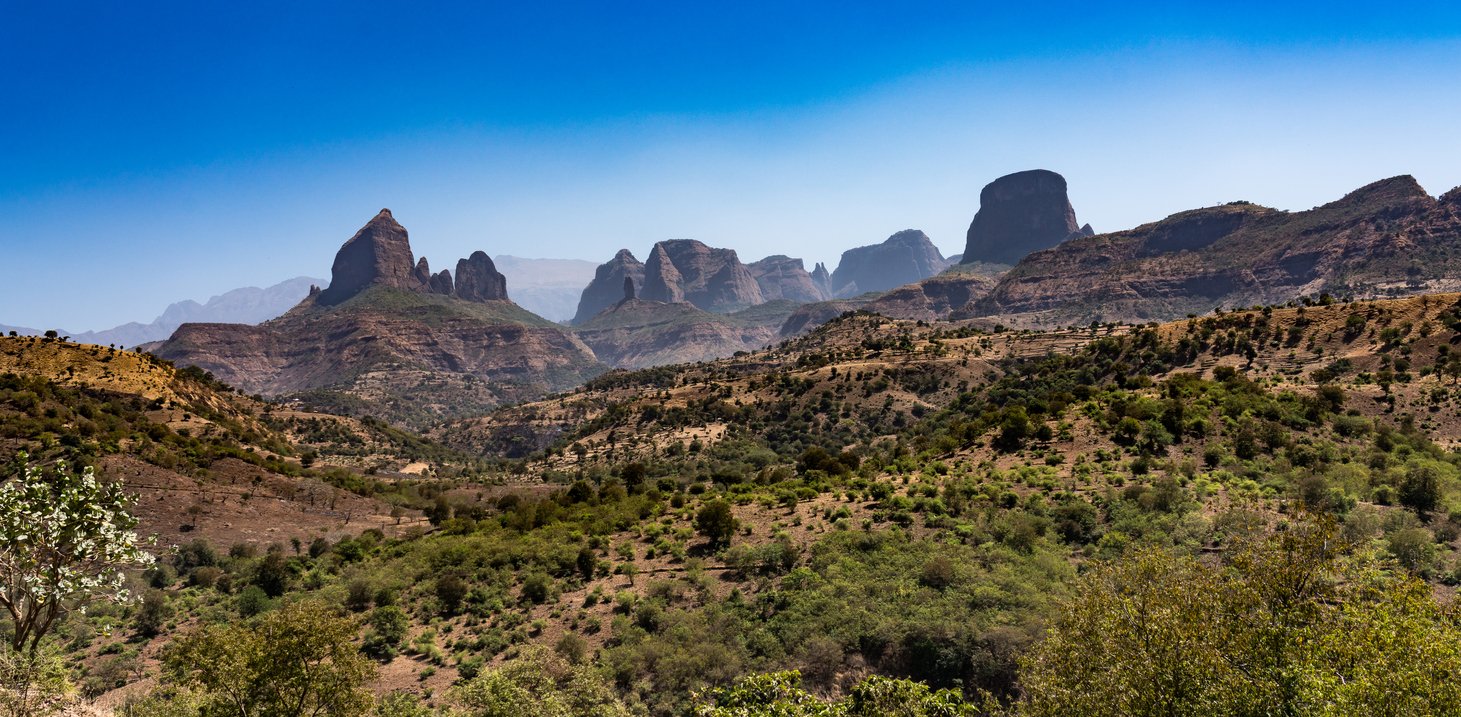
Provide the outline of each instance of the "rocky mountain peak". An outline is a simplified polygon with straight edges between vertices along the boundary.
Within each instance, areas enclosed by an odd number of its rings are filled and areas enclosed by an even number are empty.
[[[341,247],[334,260],[330,286],[318,295],[318,303],[325,305],[339,304],[372,285],[381,285],[410,290],[421,285],[414,275],[414,261],[407,232],[393,217],[389,209],[383,209]]]
[[[1002,264],[1014,264],[1031,252],[1052,247],[1082,232],[1067,195],[1067,182],[1060,174],[1047,170],[1038,169],[1020,172],[1000,177],[984,187],[980,195],[980,206],[968,230],[962,263],[983,262]]]
[[[758,284],[746,266],[740,262],[735,250],[710,247],[696,240],[678,239],[663,241],[656,244],[646,265],[642,298],[653,301],[672,302],[685,301],[707,311],[728,312],[764,303],[764,298]]]
[[[454,295],[462,299],[479,302],[508,299],[505,276],[498,271],[490,257],[484,252],[479,250],[472,253],[468,258],[459,260],[456,267]]]
[[[612,259],[596,268],[594,278],[582,292],[577,310],[571,322],[576,325],[584,323],[620,300],[624,295],[623,291],[629,282],[642,286],[645,274],[645,266],[627,249],[620,249]]]
[[[773,255],[747,265],[747,269],[756,281],[765,301],[784,299],[802,303],[826,300],[831,295],[815,281],[812,275],[806,271],[802,260],[781,255]]]
[[[844,252],[837,268],[831,275],[830,282],[836,296],[852,296],[873,291],[884,291],[932,276],[947,267],[947,261],[925,233],[914,228],[896,232],[880,244],[855,248]]]

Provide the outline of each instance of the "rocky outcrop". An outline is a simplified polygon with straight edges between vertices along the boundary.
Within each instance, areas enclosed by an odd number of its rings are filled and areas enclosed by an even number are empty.
[[[414,259],[406,229],[395,221],[389,209],[383,209],[340,248],[335,258],[330,286],[315,297],[314,304],[334,307],[371,287],[378,286],[420,293],[453,296],[469,301],[480,302],[507,300],[506,281],[485,252],[477,251],[458,261],[455,280],[447,270],[432,275],[427,258]]]
[[[627,249],[621,249],[610,261],[599,266],[595,271],[593,279],[583,291],[575,314],[571,323],[576,325],[584,323],[594,316],[618,302],[622,296],[622,287],[626,279],[642,287],[645,275],[645,266]]]
[[[334,282],[345,282],[312,294],[286,314],[257,326],[185,323],[153,352],[181,365],[195,365],[250,393],[299,397],[322,408],[367,413],[421,427],[435,420],[484,411],[502,403],[523,400],[573,386],[604,370],[590,349],[568,331],[507,301],[505,280],[485,253],[479,251],[458,262],[455,280],[446,270],[432,276],[427,261],[414,262],[405,231],[384,211],[343,246],[335,261]]]
[[[961,259],[962,263],[982,262],[1000,264],[1014,264],[1031,252],[1054,246],[1066,240],[1083,234],[1067,195],[1067,183],[1061,175],[1047,170],[1030,170],[1000,177],[984,187],[980,195],[980,206],[968,230],[966,247]]]
[[[338,304],[356,295],[369,286],[385,286],[405,290],[417,290],[422,284],[415,275],[414,261],[405,228],[395,221],[389,209],[383,209],[343,245],[335,257],[330,285],[318,298],[319,303],[326,306]]]
[[[919,230],[909,229],[895,233],[881,244],[855,248],[844,252],[837,268],[830,277],[835,297],[848,297],[870,292],[879,292],[929,277],[946,268],[947,262],[925,233]]]
[[[456,267],[454,296],[469,301],[481,302],[507,300],[506,277],[497,271],[492,261],[485,252],[475,251],[468,258],[459,260]]]
[[[623,283],[624,295],[623,301],[633,301],[636,297],[636,290],[634,282],[631,277],[626,276]]]
[[[1327,205],[1303,212],[1284,212],[1244,202],[1188,211],[1127,231],[1081,238],[1029,255],[1000,280],[988,295],[953,316],[997,316],[1030,326],[1083,324],[1092,321],[1144,321],[1177,319],[1189,313],[1206,313],[1215,307],[1281,303],[1326,292],[1339,297],[1368,297],[1457,290],[1461,279],[1461,205],[1432,198],[1409,175],[1373,183]]]
[[[713,248],[694,240],[683,239],[662,241],[655,245],[645,266],[644,284],[640,294],[643,299],[668,303],[686,302],[708,311],[725,313],[761,304],[765,301],[758,284],[745,265],[740,262],[734,250]]]
[[[833,293],[830,274],[826,268],[825,264],[821,262],[817,262],[811,276],[813,282],[816,287],[824,296],[831,297]]]
[[[820,287],[811,274],[806,271],[802,260],[781,255],[773,255],[747,265],[747,269],[755,280],[765,301],[784,299],[800,303],[805,303],[825,300],[831,296]],[[825,275],[825,268],[821,269]]]

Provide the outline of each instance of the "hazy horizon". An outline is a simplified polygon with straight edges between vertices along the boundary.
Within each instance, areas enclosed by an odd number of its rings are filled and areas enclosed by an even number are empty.
[[[1078,218],[1102,232],[1129,228],[1186,209],[1242,199],[1289,210],[1309,209],[1375,180],[1410,173],[1434,196],[1461,184],[1461,145],[1451,140],[1461,101],[1447,79],[1461,70],[1461,9],[1435,3],[1384,12],[1365,5],[1130,7],[1117,11],[1055,5],[998,11],[949,3],[890,8],[739,6],[729,9],[644,5],[630,11],[597,7],[392,9],[376,6],[234,8],[226,15],[181,4],[151,8],[24,8],[0,36],[0,57],[16,109],[0,118],[0,208],[8,218],[0,242],[17,271],[0,288],[0,323],[79,331],[150,319],[171,302],[308,275],[327,276],[335,249],[383,206],[411,232],[412,248],[439,269],[472,252],[604,262],[622,247],[642,258],[655,241],[685,237],[737,250],[744,262],[781,253],[834,267],[842,251],[911,227],[925,230],[946,255],[959,253],[982,186],[1009,172],[1042,167],[1065,175]]]

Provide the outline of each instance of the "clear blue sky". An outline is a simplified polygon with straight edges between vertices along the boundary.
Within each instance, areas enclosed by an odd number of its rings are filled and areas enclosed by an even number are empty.
[[[81,330],[152,318],[169,302],[307,274],[325,277],[338,245],[383,205],[409,228],[416,251],[443,268],[476,248],[499,254],[605,260],[623,246],[642,256],[660,238],[689,237],[737,249],[746,261],[777,252],[833,263],[843,250],[909,227],[924,228],[947,254],[959,252],[982,185],[1007,172],[1043,166],[1066,175],[1078,216],[1103,231],[1125,228],[1187,208],[1242,198],[1291,210],[1309,208],[1376,178],[1412,173],[1435,195],[1461,183],[1461,11],[1455,3],[1127,3],[1118,11],[1090,3],[809,3],[762,2],[437,3],[11,3],[0,23],[0,246],[8,270],[0,287],[0,323]]]

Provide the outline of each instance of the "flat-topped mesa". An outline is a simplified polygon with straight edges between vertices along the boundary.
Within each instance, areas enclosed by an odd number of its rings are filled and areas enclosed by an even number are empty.
[[[475,251],[468,258],[459,260],[456,269],[454,295],[464,300],[480,302],[508,299],[505,276],[496,270],[494,263],[485,252]]]
[[[317,296],[317,303],[328,306],[340,303],[356,295],[369,286],[378,285],[414,291],[422,284],[415,276],[415,267],[407,232],[393,217],[389,209],[383,209],[341,247],[334,260],[330,285]]]
[[[765,299],[755,279],[745,265],[740,262],[734,250],[710,247],[696,240],[679,239],[663,241],[656,244],[645,267],[645,276],[641,297],[650,301],[675,302],[684,301],[704,310],[714,312],[731,312],[764,303]]]
[[[947,262],[925,233],[915,229],[908,229],[896,233],[880,244],[854,248],[844,252],[837,268],[829,277],[836,297],[848,297],[870,292],[884,291],[933,276],[947,267]]]
[[[645,266],[627,249],[620,249],[612,259],[596,268],[594,278],[582,292],[577,310],[571,323],[578,326],[620,301],[626,280],[642,287],[645,274]]]
[[[980,195],[980,206],[967,232],[966,247],[960,263],[982,262],[1013,265],[1032,252],[1055,246],[1071,238],[1095,233],[1080,226],[1068,198],[1066,180],[1055,172],[1037,169],[1015,173],[998,178],[984,187]]]

